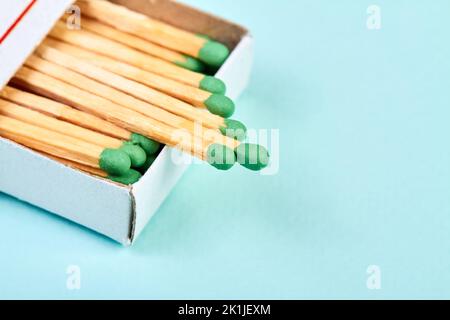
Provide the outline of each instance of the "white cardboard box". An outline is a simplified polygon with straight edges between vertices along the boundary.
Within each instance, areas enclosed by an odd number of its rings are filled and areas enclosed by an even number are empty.
[[[176,164],[172,161],[170,149],[165,148],[153,165],[140,181],[132,186],[125,186],[101,179],[63,165],[40,155],[11,141],[0,138],[0,190],[15,197],[78,223],[105,235],[125,245],[131,245],[142,231],[189,165],[185,164]],[[234,99],[240,95],[247,85],[251,69],[253,53],[253,41],[245,28],[179,3],[168,0],[112,0],[132,9],[193,32],[205,34],[225,43],[233,49],[232,54],[216,75],[226,82],[228,90],[227,95]],[[6,33],[28,7],[29,9],[0,45],[0,89],[4,86],[49,31],[73,0],[17,0],[0,2],[0,37]]]

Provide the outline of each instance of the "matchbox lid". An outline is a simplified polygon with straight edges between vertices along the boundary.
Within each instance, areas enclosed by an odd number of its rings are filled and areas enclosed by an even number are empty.
[[[35,48],[46,36],[54,24],[64,13],[75,0],[15,0],[13,1],[0,1],[0,88],[3,88],[32,52]]]

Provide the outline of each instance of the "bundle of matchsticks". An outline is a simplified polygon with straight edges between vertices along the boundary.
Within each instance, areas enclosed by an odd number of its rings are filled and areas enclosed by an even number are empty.
[[[82,11],[81,29],[74,28],[67,21],[67,15],[61,18],[50,33],[0,93],[0,136],[14,141],[71,167],[124,184],[134,184],[151,165],[164,144],[203,160],[220,170],[228,170],[236,163],[256,172],[268,166],[269,156],[265,147],[244,142],[247,129],[240,121],[229,119],[236,109],[233,101],[225,96],[226,88],[222,81],[202,72],[220,67],[228,57],[230,51],[225,45],[174,27],[105,0],[81,0],[76,3]]]

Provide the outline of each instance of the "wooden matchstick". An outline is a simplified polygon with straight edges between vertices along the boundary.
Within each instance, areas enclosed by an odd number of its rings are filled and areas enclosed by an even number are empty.
[[[220,169],[228,169],[232,167],[236,159],[230,156],[230,151],[234,154],[233,150],[225,146],[216,144],[212,144],[194,137],[189,131],[176,129],[129,109],[124,108],[111,101],[101,97],[79,89],[62,81],[26,67],[22,67],[13,78],[13,82],[25,87],[29,90],[33,91],[53,99],[55,99],[79,109],[93,114],[103,118],[127,129],[160,142],[169,146],[174,147],[208,162]],[[217,158],[214,154],[222,155],[227,158],[222,161],[211,161],[212,157]],[[212,155],[212,151],[217,151]],[[219,145],[222,149],[218,148]]]
[[[144,84],[157,90],[168,94],[199,108],[211,109],[216,114],[221,110],[231,109],[234,104],[231,100],[223,95],[214,94],[210,92],[184,84],[145,70],[143,70],[132,65],[76,46],[50,38],[43,41],[43,45],[53,48],[66,53],[114,73],[134,81]]]
[[[218,129],[226,124],[222,115],[231,115],[234,111],[234,104],[231,105],[225,104],[215,110],[218,115],[206,112],[178,99],[137,82],[126,78],[85,61],[70,54],[45,45],[41,45],[36,50],[37,55],[46,60],[78,73],[131,95],[172,113],[176,114],[190,120],[203,123],[208,127]]]
[[[131,170],[124,175],[120,176],[112,176],[100,169],[95,168],[84,165],[76,162],[61,158],[48,154],[42,152],[36,151],[42,155],[71,168],[96,176],[103,178],[108,179],[112,181],[126,185],[131,185],[138,181],[142,176],[140,173],[134,170]]]
[[[61,158],[48,154],[34,150],[44,156],[49,158],[55,161],[63,164],[72,168],[80,170],[90,174],[105,178],[107,178],[108,174],[104,171],[100,169],[92,167],[76,162]]]
[[[115,5],[108,1],[88,0],[84,0],[77,3],[80,7],[82,14],[92,17],[121,30],[145,39],[176,51],[178,51],[199,59],[210,65],[217,67],[221,66],[228,56],[229,52],[228,48],[222,44],[180,29],[159,21],[150,18],[144,15],[130,10],[122,6]]]
[[[93,115],[73,108],[69,106],[44,97],[27,92],[8,86],[6,86],[0,93],[0,97],[4,99],[26,107],[43,113],[63,121],[69,122],[88,129],[96,131],[115,138],[127,141],[131,143],[139,145],[144,149],[148,156],[154,155],[160,148],[160,144],[135,133],[133,133],[119,126],[113,124],[103,119]]]
[[[131,64],[142,69],[156,73],[162,76],[170,78],[177,81],[215,93],[221,94],[225,93],[225,86],[223,82],[216,78],[182,68],[164,60],[150,56],[149,55],[114,41],[85,30],[70,30],[63,22],[58,21],[50,33],[50,37],[102,54]]]
[[[228,170],[237,162],[248,169],[257,171],[267,167],[270,155],[264,147],[252,144],[240,143],[233,149],[221,143],[212,143],[210,137],[201,138],[193,136],[191,132],[174,128],[141,114],[117,104],[109,100],[82,90],[76,87],[27,67],[23,67],[18,71],[13,79],[14,82],[40,94],[67,104],[110,121],[115,124],[142,135],[146,139],[147,137],[190,154],[203,160],[220,170]],[[204,134],[208,135],[211,129]]]
[[[8,86],[5,86],[0,92],[0,97],[4,99],[51,116],[58,119],[76,124],[88,129],[96,131],[115,138],[127,141],[128,140],[132,140],[132,133],[124,128],[115,125],[98,117],[92,115],[78,110],[66,105],[47,98],[43,97]]]
[[[23,122],[6,116],[0,115],[0,136],[24,145],[30,148],[83,164],[95,168],[99,168],[112,175],[124,175],[130,170],[131,164],[130,158],[123,152],[118,150],[106,149],[90,143],[62,134]]]
[[[82,22],[82,28],[89,31],[118,42],[148,54],[172,63],[181,67],[197,72],[203,72],[205,69],[205,65],[197,59],[191,57],[155,44],[146,40],[124,32],[109,26],[96,20],[83,17]]]
[[[91,93],[110,100],[127,108],[152,118],[157,121],[160,121],[175,128],[186,129],[194,135],[196,134],[195,126],[194,122],[188,120],[173,114],[135,98],[123,92],[91,79],[68,69],[62,66],[70,66],[66,59],[60,60],[60,65],[46,61],[35,56],[31,56],[24,64],[33,69],[46,74],[60,80]],[[209,135],[213,140],[213,142],[222,142],[231,148],[235,148],[237,144],[236,140],[221,135],[216,129]],[[91,66],[88,66],[83,63],[80,70],[88,70],[93,71]],[[198,134],[203,135],[203,130]]]
[[[179,101],[148,88],[140,84],[137,87],[133,81],[126,79],[94,66],[86,62],[50,48],[41,47],[36,52],[40,57],[32,55],[25,63],[26,66],[60,79],[73,85],[81,86],[87,91],[96,90],[95,93],[115,101],[119,101],[126,106],[131,108],[135,111],[162,121],[167,124],[176,127],[183,127],[190,128],[192,121],[208,124],[214,128],[217,128],[219,123],[223,125],[224,121],[223,118],[211,115],[184,103],[179,103]],[[105,80],[111,76],[109,83]],[[156,101],[159,105],[151,104]]]
[[[139,168],[145,164],[147,157],[145,151],[140,147],[129,142],[125,142],[121,140],[107,136],[97,132],[63,121],[50,117],[44,114],[18,105],[2,99],[0,99],[0,114],[18,120],[52,131],[79,139],[104,148],[105,149],[118,149],[126,153],[130,158],[132,167]]]

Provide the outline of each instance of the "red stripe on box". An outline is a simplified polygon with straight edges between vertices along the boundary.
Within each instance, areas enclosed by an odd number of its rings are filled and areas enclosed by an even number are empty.
[[[38,1],[36,0],[31,0],[31,1],[24,10],[14,22],[0,38],[0,46],[3,42],[11,33],[18,25],[26,15],[32,8],[35,4]]]

